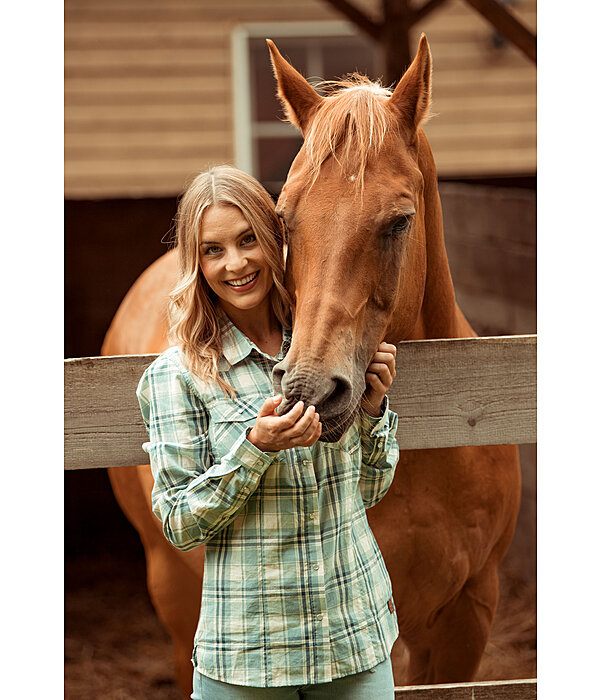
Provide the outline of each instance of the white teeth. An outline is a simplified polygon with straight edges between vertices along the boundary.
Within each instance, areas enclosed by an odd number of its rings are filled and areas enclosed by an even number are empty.
[[[254,280],[258,274],[258,272],[252,274],[238,280],[229,281],[225,282],[231,286],[242,286]]]

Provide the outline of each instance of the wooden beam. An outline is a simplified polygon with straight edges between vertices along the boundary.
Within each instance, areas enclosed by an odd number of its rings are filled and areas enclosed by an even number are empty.
[[[465,0],[469,5],[484,17],[507,39],[520,49],[533,63],[537,63],[537,43],[536,36],[533,34],[503,6],[496,0]]]
[[[413,57],[410,42],[410,35],[412,11],[410,0],[382,0],[383,13],[384,17],[381,41],[383,46],[385,70],[384,75],[384,81],[387,86],[398,82],[410,64]]]
[[[344,15],[361,30],[377,41],[379,41],[382,33],[382,25],[374,22],[355,6],[346,0],[324,0],[330,5]]]
[[[413,9],[411,13],[410,20],[410,24],[411,26],[427,17],[431,12],[437,9],[447,2],[445,0],[429,0],[418,8]]]
[[[399,343],[397,358],[397,376],[390,392],[390,405],[399,416],[398,439],[401,449],[416,449],[493,444],[532,443],[536,441],[536,336],[507,336],[503,337],[413,341]],[[65,361],[65,469],[121,466],[148,463],[148,456],[140,447],[147,438],[134,391],[142,373],[156,355],[73,358]]]
[[[409,686],[395,689],[395,700],[535,700],[537,696],[537,679],[464,683],[460,684],[444,684],[424,686]]]

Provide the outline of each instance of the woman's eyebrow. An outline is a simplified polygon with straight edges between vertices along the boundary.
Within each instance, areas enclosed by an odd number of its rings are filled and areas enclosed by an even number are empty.
[[[203,241],[205,240],[201,241],[200,245],[204,246],[207,245],[222,245],[222,241]],[[236,235],[236,239],[248,233],[248,232],[252,232],[252,228],[248,227]]]

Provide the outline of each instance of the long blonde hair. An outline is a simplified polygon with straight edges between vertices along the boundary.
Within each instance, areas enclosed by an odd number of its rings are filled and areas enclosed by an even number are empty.
[[[248,174],[228,166],[216,166],[195,177],[180,200],[175,220],[176,228],[176,247],[179,265],[177,284],[171,293],[168,307],[169,341],[182,347],[188,368],[203,381],[214,381],[230,396],[235,393],[232,387],[219,376],[218,363],[222,353],[221,322],[215,306],[217,298],[206,282],[200,268],[199,247],[204,212],[212,205],[230,205],[238,207],[254,233],[273,276],[273,285],[270,293],[272,308],[283,327],[290,327],[290,298],[284,286],[283,249],[283,232],[281,222],[275,213],[274,201],[260,183]]]

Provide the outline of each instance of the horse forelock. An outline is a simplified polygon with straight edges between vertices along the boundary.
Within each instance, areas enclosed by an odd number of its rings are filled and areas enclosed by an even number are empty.
[[[311,187],[316,180],[323,164],[331,155],[339,163],[348,179],[357,186],[364,184],[364,175],[369,159],[376,156],[382,148],[386,134],[398,126],[393,114],[386,104],[392,92],[377,82],[373,82],[359,74],[355,74],[346,79],[338,81],[325,81],[319,84],[326,92],[323,102],[313,118],[305,136],[304,147],[311,171]]]

